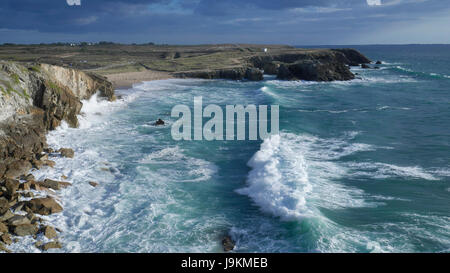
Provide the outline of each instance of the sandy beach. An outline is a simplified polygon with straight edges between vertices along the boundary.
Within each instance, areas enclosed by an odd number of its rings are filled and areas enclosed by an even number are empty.
[[[114,89],[121,88],[131,88],[133,84],[145,81],[161,80],[166,79],[170,79],[174,77],[170,73],[158,71],[150,70],[145,71],[135,72],[131,72],[117,73],[105,75],[112,84]]]

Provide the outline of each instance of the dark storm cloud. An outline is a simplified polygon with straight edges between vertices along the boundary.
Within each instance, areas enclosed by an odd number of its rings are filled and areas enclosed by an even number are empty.
[[[429,35],[440,33],[440,37],[449,37],[448,32],[442,32],[442,27],[450,23],[448,1],[432,0],[381,0],[381,6],[369,6],[367,0],[141,0],[81,0],[81,6],[69,6],[65,0],[0,0],[0,42],[34,42],[63,39],[68,40],[93,40],[106,39],[123,42],[132,42],[157,41],[174,43],[227,42],[312,43],[364,43],[371,40],[373,35],[383,35],[383,31],[392,33],[393,40],[400,38],[420,42],[421,33],[413,34],[412,27],[431,28],[424,34]],[[405,33],[410,33],[408,38]]]

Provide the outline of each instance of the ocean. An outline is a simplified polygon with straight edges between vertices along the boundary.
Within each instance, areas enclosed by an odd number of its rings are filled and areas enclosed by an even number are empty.
[[[69,147],[76,151],[75,159],[55,158],[55,169],[43,169],[33,173],[38,178],[60,179],[65,174],[73,186],[57,194],[65,210],[61,214],[44,217],[61,230],[62,252],[222,252],[221,239],[228,234],[236,241],[235,252],[450,252],[450,45],[403,45],[399,46],[354,46],[372,60],[384,61],[379,69],[351,68],[358,78],[352,81],[322,83],[298,81],[280,81],[269,75],[261,82],[217,80],[164,80],[140,83],[127,90],[116,90],[122,97],[115,102],[100,101],[96,96],[84,102],[78,130],[64,125],[48,134],[48,142],[52,148]],[[202,96],[204,105],[256,104],[257,105],[280,105],[280,134],[263,141],[174,141],[170,135],[171,125],[177,120],[170,116],[171,108],[179,103],[193,107],[194,96]],[[14,251],[37,252],[28,238],[10,248]],[[153,126],[154,122],[160,118],[167,122],[165,126]],[[99,182],[99,187],[89,186],[88,181]]]

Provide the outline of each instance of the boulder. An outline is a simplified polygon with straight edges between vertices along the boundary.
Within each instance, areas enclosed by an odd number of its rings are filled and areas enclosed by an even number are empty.
[[[11,226],[15,226],[31,224],[30,220],[25,216],[17,215],[14,216],[8,220],[8,225]]]
[[[26,224],[24,225],[20,225],[13,228],[13,231],[15,235],[20,236],[36,235],[36,234],[38,231],[38,227],[34,224]]]
[[[165,125],[165,122],[161,119],[159,119],[152,125],[156,126],[160,126]]]
[[[32,192],[26,192],[22,194],[23,197],[28,198],[33,198],[34,197],[34,193]]]
[[[27,181],[31,181],[35,180],[35,178],[33,174],[27,174],[29,175],[25,176],[25,180]]]
[[[38,182],[32,181],[30,183],[30,188],[33,190],[40,191],[41,189]]]
[[[12,244],[12,240],[9,234],[8,233],[4,233],[4,234],[0,236],[1,241],[7,245],[11,245]]]
[[[1,214],[0,215],[0,222],[5,222],[7,221],[15,215],[8,209],[5,213]]]
[[[365,64],[361,64],[361,68],[366,69],[370,69],[371,67],[369,65]]]
[[[6,252],[7,253],[11,253],[11,251],[10,250],[6,248],[4,244],[0,242],[0,251]]]
[[[233,250],[235,246],[235,243],[230,236],[225,236],[223,240],[222,241],[222,245],[225,252],[228,252]]]
[[[17,180],[11,179],[7,179],[5,183],[5,186],[7,190],[7,192],[9,196],[13,196],[19,188],[20,184],[21,183]]]
[[[97,182],[91,181],[88,183],[93,187],[97,187],[99,184]]]
[[[25,190],[23,191],[27,191],[31,190],[31,185],[33,180],[25,182],[20,185],[20,189]]]
[[[49,250],[50,249],[58,249],[62,248],[62,246],[60,242],[56,241],[52,241],[52,242],[47,243],[41,246],[41,249],[45,251]]]
[[[34,159],[31,161],[34,168],[38,169],[38,170],[42,168],[43,165],[44,167],[45,162],[41,160]]]
[[[57,152],[61,153],[61,156],[68,158],[73,158],[74,156],[74,150],[69,148],[62,148]]]
[[[382,63],[382,62],[378,60],[376,63],[377,65],[381,65]]]
[[[9,232],[8,231],[8,228],[4,223],[0,222],[0,234],[5,233]]]
[[[0,215],[4,214],[5,213],[9,210],[10,206],[9,207],[9,202],[6,198],[2,197],[0,197]]]
[[[56,231],[53,227],[47,226],[46,225],[43,229],[43,232],[44,236],[48,238],[48,239],[52,239],[56,237],[57,237],[57,235]]]
[[[45,166],[48,166],[52,168],[54,167],[56,163],[54,161],[50,160],[44,160],[43,163]]]
[[[65,182],[57,181],[50,179],[46,179],[42,182],[40,182],[38,183],[40,187],[50,188],[51,189],[56,190],[60,190],[61,188],[65,188],[72,185],[68,182]]]
[[[21,176],[27,174],[32,167],[31,163],[28,161],[22,160],[18,160],[8,165],[8,168],[4,176],[8,178],[16,178]]]
[[[47,197],[45,198],[36,198],[26,202],[26,206],[34,213],[40,214],[43,215],[48,215],[61,212],[63,211],[63,209],[53,198]]]

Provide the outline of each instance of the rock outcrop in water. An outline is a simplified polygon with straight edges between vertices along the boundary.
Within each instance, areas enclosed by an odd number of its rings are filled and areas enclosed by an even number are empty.
[[[277,79],[288,80],[326,81],[342,81],[354,79],[355,75],[350,71],[349,66],[356,66],[365,63],[370,63],[370,60],[354,49],[337,49],[333,50],[317,50],[312,52],[306,51],[299,51],[270,55],[252,57],[249,61],[254,66],[258,68],[263,69],[265,74],[277,75]]]
[[[208,70],[200,70],[185,72],[175,73],[175,77],[186,78],[222,79],[259,81],[263,79],[263,73],[271,75],[277,75],[277,79],[286,80],[328,81],[342,81],[355,79],[355,75],[350,71],[349,66],[356,66],[363,64],[370,63],[370,60],[359,52],[353,49],[336,49],[334,50],[324,49],[311,51],[305,50],[295,50],[271,54],[260,53],[248,58],[241,66],[232,67],[224,69]]]
[[[50,180],[39,182],[34,181],[34,177],[26,174],[33,168],[39,169],[43,166],[53,166],[54,162],[48,159],[48,152],[52,152],[46,145],[46,133],[58,127],[63,120],[73,127],[78,127],[78,118],[82,105],[81,100],[88,99],[98,91],[99,95],[109,100],[115,100],[114,91],[111,84],[103,77],[72,69],[43,64],[26,65],[0,61],[0,229],[0,249],[6,250],[5,244],[11,244],[10,233],[17,236],[37,235],[43,222],[35,214],[47,215],[63,211],[61,205],[50,196],[46,196],[39,198],[32,198],[34,194],[30,190],[43,190],[48,189],[57,190],[70,185],[69,183]],[[73,151],[69,149],[60,149],[62,156],[73,157]],[[17,213],[27,214],[22,217]],[[31,198],[31,199],[25,202],[24,198]]]

